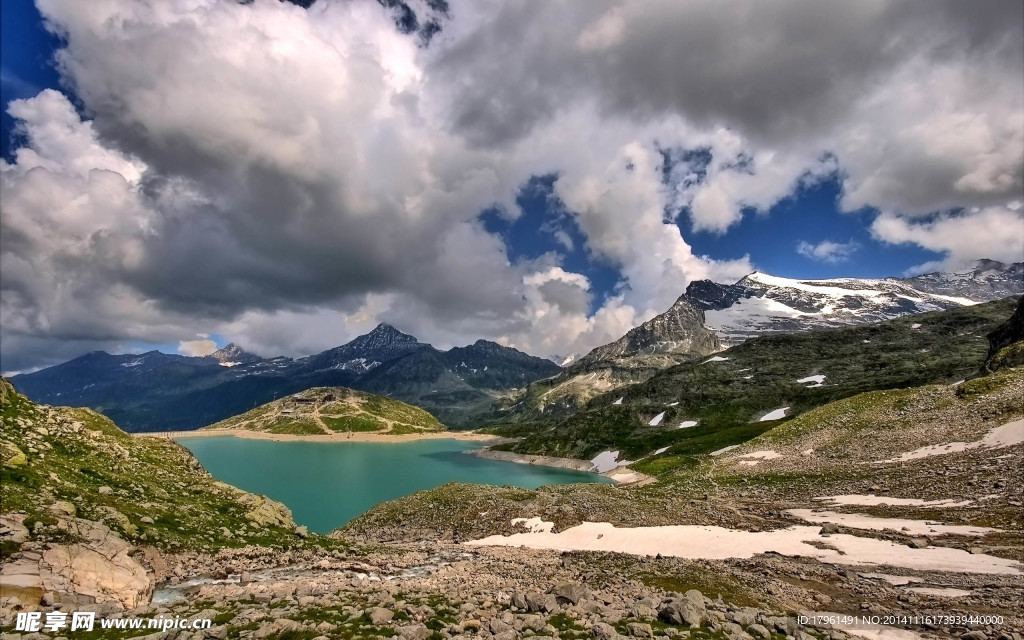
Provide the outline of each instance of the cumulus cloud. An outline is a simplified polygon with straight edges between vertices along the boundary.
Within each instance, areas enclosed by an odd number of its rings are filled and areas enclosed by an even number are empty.
[[[999,0],[967,9],[959,2],[745,3],[601,0],[531,5],[492,0],[441,7],[428,2],[417,24],[445,20],[428,38],[394,26],[407,18],[372,2],[315,2],[308,8],[270,0],[248,3],[36,0],[43,16],[65,44],[56,57],[63,80],[82,110],[55,90],[9,105],[23,140],[10,163],[0,164],[3,355],[7,371],[63,358],[71,346],[103,348],[132,340],[174,344],[210,330],[266,355],[306,353],[336,345],[385,320],[443,347],[488,337],[538,354],[584,352],[666,309],[694,278],[733,280],[752,270],[749,258],[722,261],[694,253],[672,216],[684,211],[691,229],[719,233],[825,176],[842,176],[844,207],[884,209],[872,230],[879,239],[937,248],[957,260],[991,255],[986,247],[944,227],[1006,219],[1022,188],[1021,15],[1014,3]],[[517,190],[535,175],[556,175],[553,189],[582,239],[582,248],[558,224],[547,229],[566,250],[579,249],[621,273],[620,285],[591,313],[595,293],[585,275],[566,271],[557,254],[512,262],[502,239],[483,228],[479,212],[494,207],[515,218]]]
[[[177,349],[178,353],[187,356],[206,356],[211,354],[218,349],[215,342],[206,337],[200,337],[194,340],[179,341]]]
[[[954,270],[968,266],[981,256],[1009,263],[1021,261],[1024,256],[1024,213],[1019,202],[1014,202],[1005,207],[974,208],[966,211],[939,214],[924,220],[911,220],[889,213],[883,213],[872,223],[871,232],[879,240],[893,244],[911,243],[945,254],[944,259],[914,267],[911,272],[918,273],[939,270]]]
[[[810,259],[833,264],[847,261],[859,249],[859,244],[854,241],[843,243],[824,240],[816,244],[814,244],[804,241],[800,241],[797,245],[797,253]]]

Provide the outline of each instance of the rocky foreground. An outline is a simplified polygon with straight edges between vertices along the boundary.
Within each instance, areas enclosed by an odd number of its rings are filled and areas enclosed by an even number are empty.
[[[1022,640],[1024,628],[1024,485],[1024,369],[1017,366],[962,383],[863,394],[815,409],[735,448],[695,461],[684,457],[660,459],[656,481],[644,486],[568,485],[533,490],[452,484],[381,505],[327,537],[296,528],[284,506],[214,481],[185,450],[170,441],[128,436],[93,412],[37,406],[3,387],[3,509],[0,515],[0,629],[4,637],[200,639],[211,638],[406,638],[756,638],[945,638]],[[70,612],[81,610],[106,618],[204,618],[213,621],[209,629],[18,633],[13,628],[19,611]]]

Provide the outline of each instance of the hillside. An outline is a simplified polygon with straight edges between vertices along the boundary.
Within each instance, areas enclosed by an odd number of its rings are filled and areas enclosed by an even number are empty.
[[[72,593],[87,594],[95,601],[116,603],[129,608],[148,601],[160,566],[159,555],[142,551],[147,548],[164,553],[215,551],[225,547],[301,545],[289,509],[267,498],[242,491],[213,479],[186,449],[167,439],[131,436],[117,428],[109,419],[88,409],[39,406],[13,390],[7,381],[0,378],[0,412],[2,416],[2,481],[0,485],[0,542],[4,559],[0,583],[4,595],[38,599],[46,592],[64,593],[65,602],[74,602]]]
[[[444,425],[426,411],[399,401],[368,393],[340,387],[316,387],[274,401],[209,426],[204,429],[237,429],[280,434],[315,435],[354,432],[376,432],[396,435],[445,430]]]
[[[589,459],[603,451],[619,450],[623,459],[635,460],[667,447],[678,454],[697,455],[742,442],[812,408],[865,391],[908,387],[940,382],[953,382],[974,376],[990,349],[987,335],[1012,315],[1018,299],[1008,298],[1000,301],[905,317],[876,324],[755,338],[705,359],[668,368],[644,382],[598,396],[582,411],[563,419],[503,425],[490,429],[498,434],[523,437],[520,442],[502,446],[515,452]]]
[[[85,406],[104,413],[128,431],[192,430],[220,421],[281,397],[315,387],[341,386],[373,392],[422,406],[450,425],[461,426],[512,390],[561,371],[554,363],[482,339],[471,345],[442,352],[384,323],[370,332],[340,346],[303,358],[261,358],[232,344],[206,357],[189,357],[153,351],[141,354],[121,355],[94,352],[53,367],[10,378],[13,386],[36,401],[58,405]]]

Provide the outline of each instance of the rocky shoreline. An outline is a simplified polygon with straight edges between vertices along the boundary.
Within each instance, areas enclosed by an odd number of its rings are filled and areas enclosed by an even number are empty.
[[[155,432],[139,432],[132,434],[138,437],[162,438],[175,440],[191,438],[214,437],[232,437],[283,442],[362,442],[395,443],[437,439],[447,439],[480,442],[490,445],[501,444],[509,439],[471,431],[451,431],[412,433],[399,435],[371,432],[340,432],[333,434],[283,434],[254,431],[243,429],[202,429],[193,431]]]
[[[593,473],[609,479],[618,485],[641,485],[648,484],[654,481],[652,477],[624,466],[600,473],[595,470],[595,465],[591,461],[569,458],[525,454],[489,449],[480,449],[469,453],[476,456],[487,459],[523,464],[544,466]]]

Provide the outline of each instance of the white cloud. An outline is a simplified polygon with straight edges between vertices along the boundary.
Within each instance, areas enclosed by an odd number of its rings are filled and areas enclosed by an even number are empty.
[[[177,348],[178,353],[187,356],[206,356],[211,354],[217,350],[216,342],[207,338],[202,338],[194,340],[180,341]]]
[[[247,4],[200,0],[77,2],[73,0],[37,0],[41,13],[67,43],[57,56],[63,79],[84,106],[83,117],[54,90],[9,106],[25,135],[12,163],[0,165],[3,201],[2,312],[4,365],[23,369],[73,349],[137,340],[173,344],[210,330],[265,354],[306,353],[338,344],[384,320],[442,346],[488,337],[540,354],[587,351],[670,306],[692,278],[733,280],[752,270],[749,258],[721,261],[696,254],[666,212],[687,208],[693,230],[722,233],[750,210],[763,211],[823,175],[842,175],[844,207],[876,206],[888,210],[874,225],[876,237],[948,251],[949,261],[1005,255],[1018,247],[1006,239],[969,241],[989,219],[1015,222],[1005,202],[1020,199],[1022,86],[1019,12],[997,2],[967,10],[957,3],[822,3],[800,0],[736,5],[702,2],[600,0],[532,5],[494,0],[460,4],[427,49],[395,30],[390,12],[373,2],[316,2],[309,10],[270,0]],[[548,230],[565,249],[578,248],[622,273],[623,284],[590,315],[593,292],[584,275],[566,272],[555,255],[511,263],[501,237],[485,232],[478,213],[494,205],[515,218],[517,190],[533,176],[554,174],[554,189],[584,239],[581,248],[558,226]],[[663,149],[707,149],[710,164],[663,177]],[[929,220],[923,213],[977,207],[980,213]]]
[[[839,263],[849,260],[854,253],[859,249],[859,244],[854,241],[842,243],[824,240],[819,243],[815,244],[804,241],[800,241],[797,245],[797,253],[810,259],[828,263]]]
[[[881,241],[893,244],[912,243],[933,251],[946,254],[944,259],[915,267],[912,271],[917,272],[940,270],[955,270],[969,265],[981,256],[1005,262],[1018,262],[1024,260],[1024,212],[1018,207],[989,207],[970,210],[955,214],[940,214],[926,220],[911,220],[885,212],[875,220],[871,227],[872,234]]]

